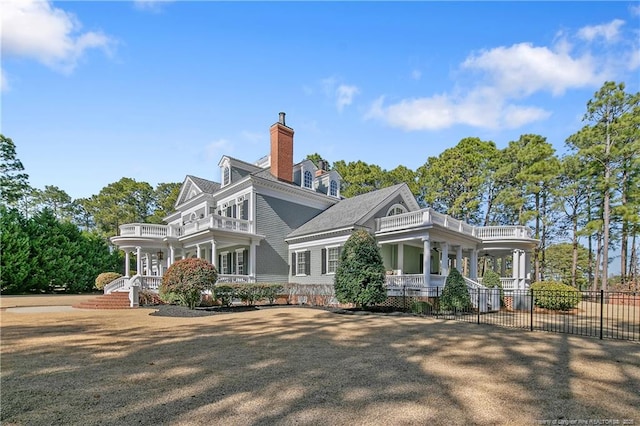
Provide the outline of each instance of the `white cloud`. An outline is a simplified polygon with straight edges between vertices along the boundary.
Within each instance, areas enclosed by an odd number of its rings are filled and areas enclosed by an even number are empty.
[[[74,15],[52,5],[49,0],[8,0],[3,2],[3,12],[1,16],[3,54],[12,55],[34,59],[53,69],[67,73],[72,72],[84,52],[90,49],[99,48],[108,52],[114,41],[101,32],[80,32],[81,24]]]
[[[414,69],[411,73],[411,78],[415,80],[420,80],[422,76],[422,72],[420,70]]]
[[[640,5],[631,5],[629,8],[630,14],[633,16],[640,16]]]
[[[341,84],[336,90],[336,94],[337,98],[336,103],[337,110],[341,112],[344,108],[346,106],[350,105],[353,101],[354,96],[358,94],[360,90],[355,86],[351,85],[347,85]]]
[[[555,51],[545,47],[536,47],[528,43],[521,43],[508,47],[499,47],[472,55],[463,62],[462,67],[466,69],[484,71],[489,80],[506,95],[515,96],[526,96],[539,91],[549,91],[555,95],[563,94],[569,88],[584,87],[588,85],[598,84],[603,81],[603,76],[598,72],[596,64],[592,57],[588,54],[575,58],[569,54],[567,45],[563,43],[559,44],[559,49]]]
[[[578,36],[583,39],[590,42],[597,38],[601,38],[608,42],[612,42],[617,40],[620,33],[620,29],[625,23],[625,21],[619,19],[615,19],[609,23],[605,24],[590,26],[585,26],[578,31]]]
[[[134,0],[134,7],[137,9],[146,11],[157,12],[161,11],[164,6],[168,3],[172,2],[174,0]]]

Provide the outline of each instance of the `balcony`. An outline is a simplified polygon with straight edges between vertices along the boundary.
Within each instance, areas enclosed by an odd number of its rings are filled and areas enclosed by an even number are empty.
[[[530,229],[524,226],[498,226],[478,227],[437,212],[429,208],[422,210],[376,219],[376,230],[378,233],[402,230],[409,230],[423,226],[436,226],[480,239],[484,241],[512,239],[518,240],[521,239],[532,239],[532,233]]]
[[[138,237],[156,239],[161,239],[169,237],[178,238],[185,237],[202,231],[211,230],[220,230],[236,232],[248,234],[253,232],[252,222],[250,221],[215,215],[210,216],[185,224],[181,226],[137,223],[126,224],[119,227],[120,230],[119,237]]]

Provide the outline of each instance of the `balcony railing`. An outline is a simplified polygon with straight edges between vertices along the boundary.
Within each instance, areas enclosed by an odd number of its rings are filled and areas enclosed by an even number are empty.
[[[376,219],[376,232],[386,232],[398,230],[407,230],[421,226],[437,226],[485,240],[514,239],[532,238],[532,234],[530,229],[524,226],[499,226],[477,227],[451,217],[447,215],[436,212],[429,208],[418,211]]]
[[[209,216],[180,226],[137,223],[126,224],[120,226],[120,232],[119,236],[128,237],[143,237],[150,238],[179,237],[185,236],[205,230],[212,229],[217,229],[243,233],[252,233],[252,223],[251,221],[215,215]]]

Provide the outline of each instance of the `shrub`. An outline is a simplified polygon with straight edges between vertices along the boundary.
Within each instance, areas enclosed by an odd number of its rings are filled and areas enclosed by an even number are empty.
[[[534,305],[538,307],[553,310],[569,310],[574,308],[581,302],[581,294],[578,290],[571,286],[554,281],[537,282],[531,285],[530,289],[533,293]]]
[[[235,296],[236,298],[236,291],[233,285],[229,284],[222,284],[214,286],[213,291],[213,297],[220,302],[221,305],[226,307],[231,306],[232,301]]]
[[[190,258],[177,261],[168,268],[163,278],[160,292],[166,295],[173,293],[178,300],[180,304],[187,306],[192,310],[200,302],[203,291],[212,289],[217,279],[217,272],[215,267],[209,262],[203,259],[197,258]]]
[[[279,295],[284,292],[284,286],[280,284],[268,284],[263,287],[263,297],[267,300],[269,304],[274,304]]]
[[[504,292],[501,280],[500,279],[500,275],[494,271],[489,269],[484,272],[482,284],[488,288],[499,288],[500,294],[500,301],[503,306],[504,304]]]
[[[433,307],[432,306],[429,302],[423,301],[413,301],[410,308],[412,313],[417,314],[427,314],[431,312]]]
[[[387,297],[385,285],[385,270],[378,246],[374,237],[365,230],[355,230],[346,242],[341,253],[338,267],[334,279],[334,286],[337,299],[342,303],[351,303],[365,307],[369,305],[385,301]]]
[[[440,305],[443,310],[464,311],[470,309],[471,305],[471,301],[467,287],[463,277],[457,269],[452,268],[445,282],[445,286],[440,297]]]
[[[118,278],[122,277],[121,273],[113,272],[105,272],[98,275],[95,280],[95,288],[99,290],[103,290],[106,285]]]
[[[158,293],[147,290],[142,290],[138,293],[139,297],[139,306],[150,305],[155,305],[164,304]]]

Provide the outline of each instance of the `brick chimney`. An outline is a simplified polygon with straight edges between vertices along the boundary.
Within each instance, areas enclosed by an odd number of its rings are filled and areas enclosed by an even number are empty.
[[[271,126],[270,130],[271,152],[271,157],[270,161],[271,167],[271,173],[280,180],[288,182],[293,182],[293,140],[294,130],[286,126],[285,121],[285,112],[279,112],[279,121]]]

